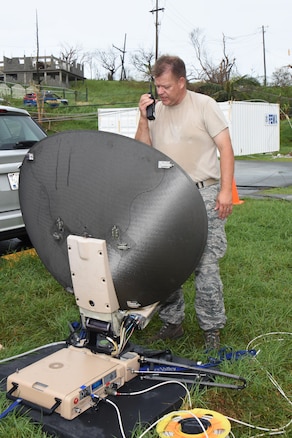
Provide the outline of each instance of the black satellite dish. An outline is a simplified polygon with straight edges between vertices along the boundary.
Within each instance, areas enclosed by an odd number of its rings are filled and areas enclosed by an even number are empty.
[[[141,307],[164,300],[186,280],[199,262],[206,242],[207,232],[207,218],[204,203],[195,184],[179,166],[171,161],[168,157],[153,148],[129,138],[115,134],[92,131],[70,131],[48,137],[31,148],[21,167],[19,192],[21,209],[28,234],[40,258],[53,277],[67,290],[72,290],[72,284],[66,242],[68,235],[88,236],[106,241],[109,263],[116,293],[121,309],[128,309],[128,302],[137,302]]]

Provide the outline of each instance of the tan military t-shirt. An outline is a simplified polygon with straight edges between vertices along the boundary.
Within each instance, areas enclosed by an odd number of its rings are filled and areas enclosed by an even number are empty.
[[[156,104],[155,121],[149,121],[150,137],[154,147],[168,156],[183,168],[195,182],[204,181],[210,178],[220,179],[220,169],[217,152],[217,147],[212,139],[228,126],[227,122],[219,106],[215,100],[208,96],[190,91],[188,90],[186,95],[180,104],[173,106],[166,106],[159,102]]]

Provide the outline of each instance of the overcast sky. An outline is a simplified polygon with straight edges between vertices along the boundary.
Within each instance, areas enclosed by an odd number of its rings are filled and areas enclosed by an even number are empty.
[[[36,13],[38,17],[38,28],[40,55],[53,55],[59,57],[62,47],[79,47],[84,52],[91,52],[98,49],[108,51],[113,45],[123,50],[126,35],[126,65],[130,58],[130,54],[141,48],[155,51],[155,28],[156,14],[149,12],[156,9],[157,1],[159,7],[165,10],[158,13],[159,25],[159,52],[179,55],[184,59],[189,71],[192,66],[199,67],[190,40],[190,32],[197,27],[201,28],[205,36],[205,46],[213,63],[219,62],[222,56],[222,39],[224,33],[226,40],[226,53],[235,58],[239,73],[260,77],[264,76],[263,26],[264,30],[266,69],[268,78],[278,68],[292,63],[292,0],[211,0],[87,0],[80,2],[53,0],[48,1],[24,0],[15,0],[11,4],[8,0],[1,4],[1,18],[0,61],[3,55],[9,57],[36,56]]]

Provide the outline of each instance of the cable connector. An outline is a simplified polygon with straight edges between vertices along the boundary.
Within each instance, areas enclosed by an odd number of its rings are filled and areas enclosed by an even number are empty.
[[[99,396],[93,393],[91,393],[90,396],[96,408],[101,401],[103,399]]]
[[[126,329],[135,328],[139,328],[144,321],[145,319],[143,315],[132,313],[128,315],[127,315],[125,319],[124,325]]]
[[[115,396],[120,395],[117,391],[118,387],[119,386],[115,383],[111,383],[107,385],[104,390],[107,395],[113,395]]]

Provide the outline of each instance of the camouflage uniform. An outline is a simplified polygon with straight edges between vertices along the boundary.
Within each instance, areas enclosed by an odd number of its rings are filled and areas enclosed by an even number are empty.
[[[223,257],[227,248],[227,243],[225,231],[225,220],[218,219],[218,211],[214,210],[216,203],[216,199],[219,189],[219,184],[215,184],[199,190],[205,203],[208,217],[208,235],[206,247],[199,263],[195,270],[195,285],[196,289],[195,310],[200,328],[205,331],[219,329],[223,328],[226,322],[226,318],[223,295],[223,287],[219,270],[219,259]],[[161,306],[159,313],[161,320],[172,324],[179,324],[183,321],[185,308],[182,288],[181,288],[171,294],[167,300]]]

